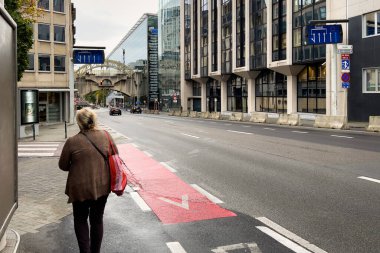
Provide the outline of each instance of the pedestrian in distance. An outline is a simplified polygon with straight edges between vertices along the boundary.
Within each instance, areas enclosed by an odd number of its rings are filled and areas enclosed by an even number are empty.
[[[114,153],[110,147],[110,141],[114,145],[116,154],[118,151],[115,144],[111,136],[103,130],[97,128],[96,114],[90,108],[84,108],[77,111],[76,120],[81,132],[67,139],[62,151],[59,161],[59,168],[64,171],[68,171],[68,175],[65,193],[69,196],[68,203],[72,203],[74,220],[74,228],[79,247],[81,253],[96,253],[100,252],[103,235],[103,216],[105,207],[110,190],[110,172],[108,164],[105,158]],[[90,224],[90,230],[88,223],[88,217]]]

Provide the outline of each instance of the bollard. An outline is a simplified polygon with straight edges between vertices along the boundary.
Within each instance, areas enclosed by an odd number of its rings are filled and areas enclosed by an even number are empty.
[[[67,139],[67,122],[65,120],[65,139]]]
[[[33,134],[33,140],[35,140],[35,125],[33,122],[32,126]]]

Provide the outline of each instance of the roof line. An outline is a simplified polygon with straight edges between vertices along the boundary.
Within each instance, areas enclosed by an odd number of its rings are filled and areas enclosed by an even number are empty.
[[[157,14],[151,13],[144,13],[131,29],[129,31],[115,47],[107,56],[106,59],[110,59],[109,58],[123,42],[130,36],[143,21],[149,16],[157,16]]]

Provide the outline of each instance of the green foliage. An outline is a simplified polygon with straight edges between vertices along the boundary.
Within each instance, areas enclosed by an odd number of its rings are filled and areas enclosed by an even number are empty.
[[[5,8],[17,24],[17,58],[18,68],[17,73],[18,77],[18,81],[21,80],[23,73],[28,66],[28,51],[32,48],[33,44],[33,34],[32,23],[33,25],[35,15],[33,15],[36,6],[31,4],[35,1],[30,1],[31,6],[25,6],[24,1],[20,0],[5,0]]]

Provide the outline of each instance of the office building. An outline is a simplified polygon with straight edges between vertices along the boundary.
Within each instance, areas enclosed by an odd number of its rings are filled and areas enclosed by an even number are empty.
[[[38,90],[38,98],[39,124],[47,124],[73,120],[73,78],[72,51],[74,40],[75,28],[73,24],[75,17],[75,9],[70,0],[40,0],[37,5],[41,12],[36,23],[33,24],[34,35],[33,36],[34,44],[28,55],[29,59],[29,65],[18,85],[19,90],[23,90],[27,89]],[[21,132],[23,132],[23,125],[21,126]],[[21,133],[22,138],[24,133]]]
[[[189,110],[227,113],[238,112],[249,114],[260,112],[276,118],[283,114],[297,115],[301,118],[314,119],[319,115],[348,117],[349,120],[368,120],[368,115],[380,115],[378,61],[375,50],[379,48],[377,30],[380,2],[373,0],[364,1],[300,0],[182,0],[181,5],[181,60],[181,84],[182,106]],[[343,83],[342,78],[341,54],[336,54],[336,44],[313,44],[308,41],[307,32],[311,20],[318,20],[317,26],[326,25],[323,21],[330,20],[338,20],[327,24],[337,24],[342,26],[342,44],[352,44],[354,48],[351,58],[351,80],[349,89]]]

